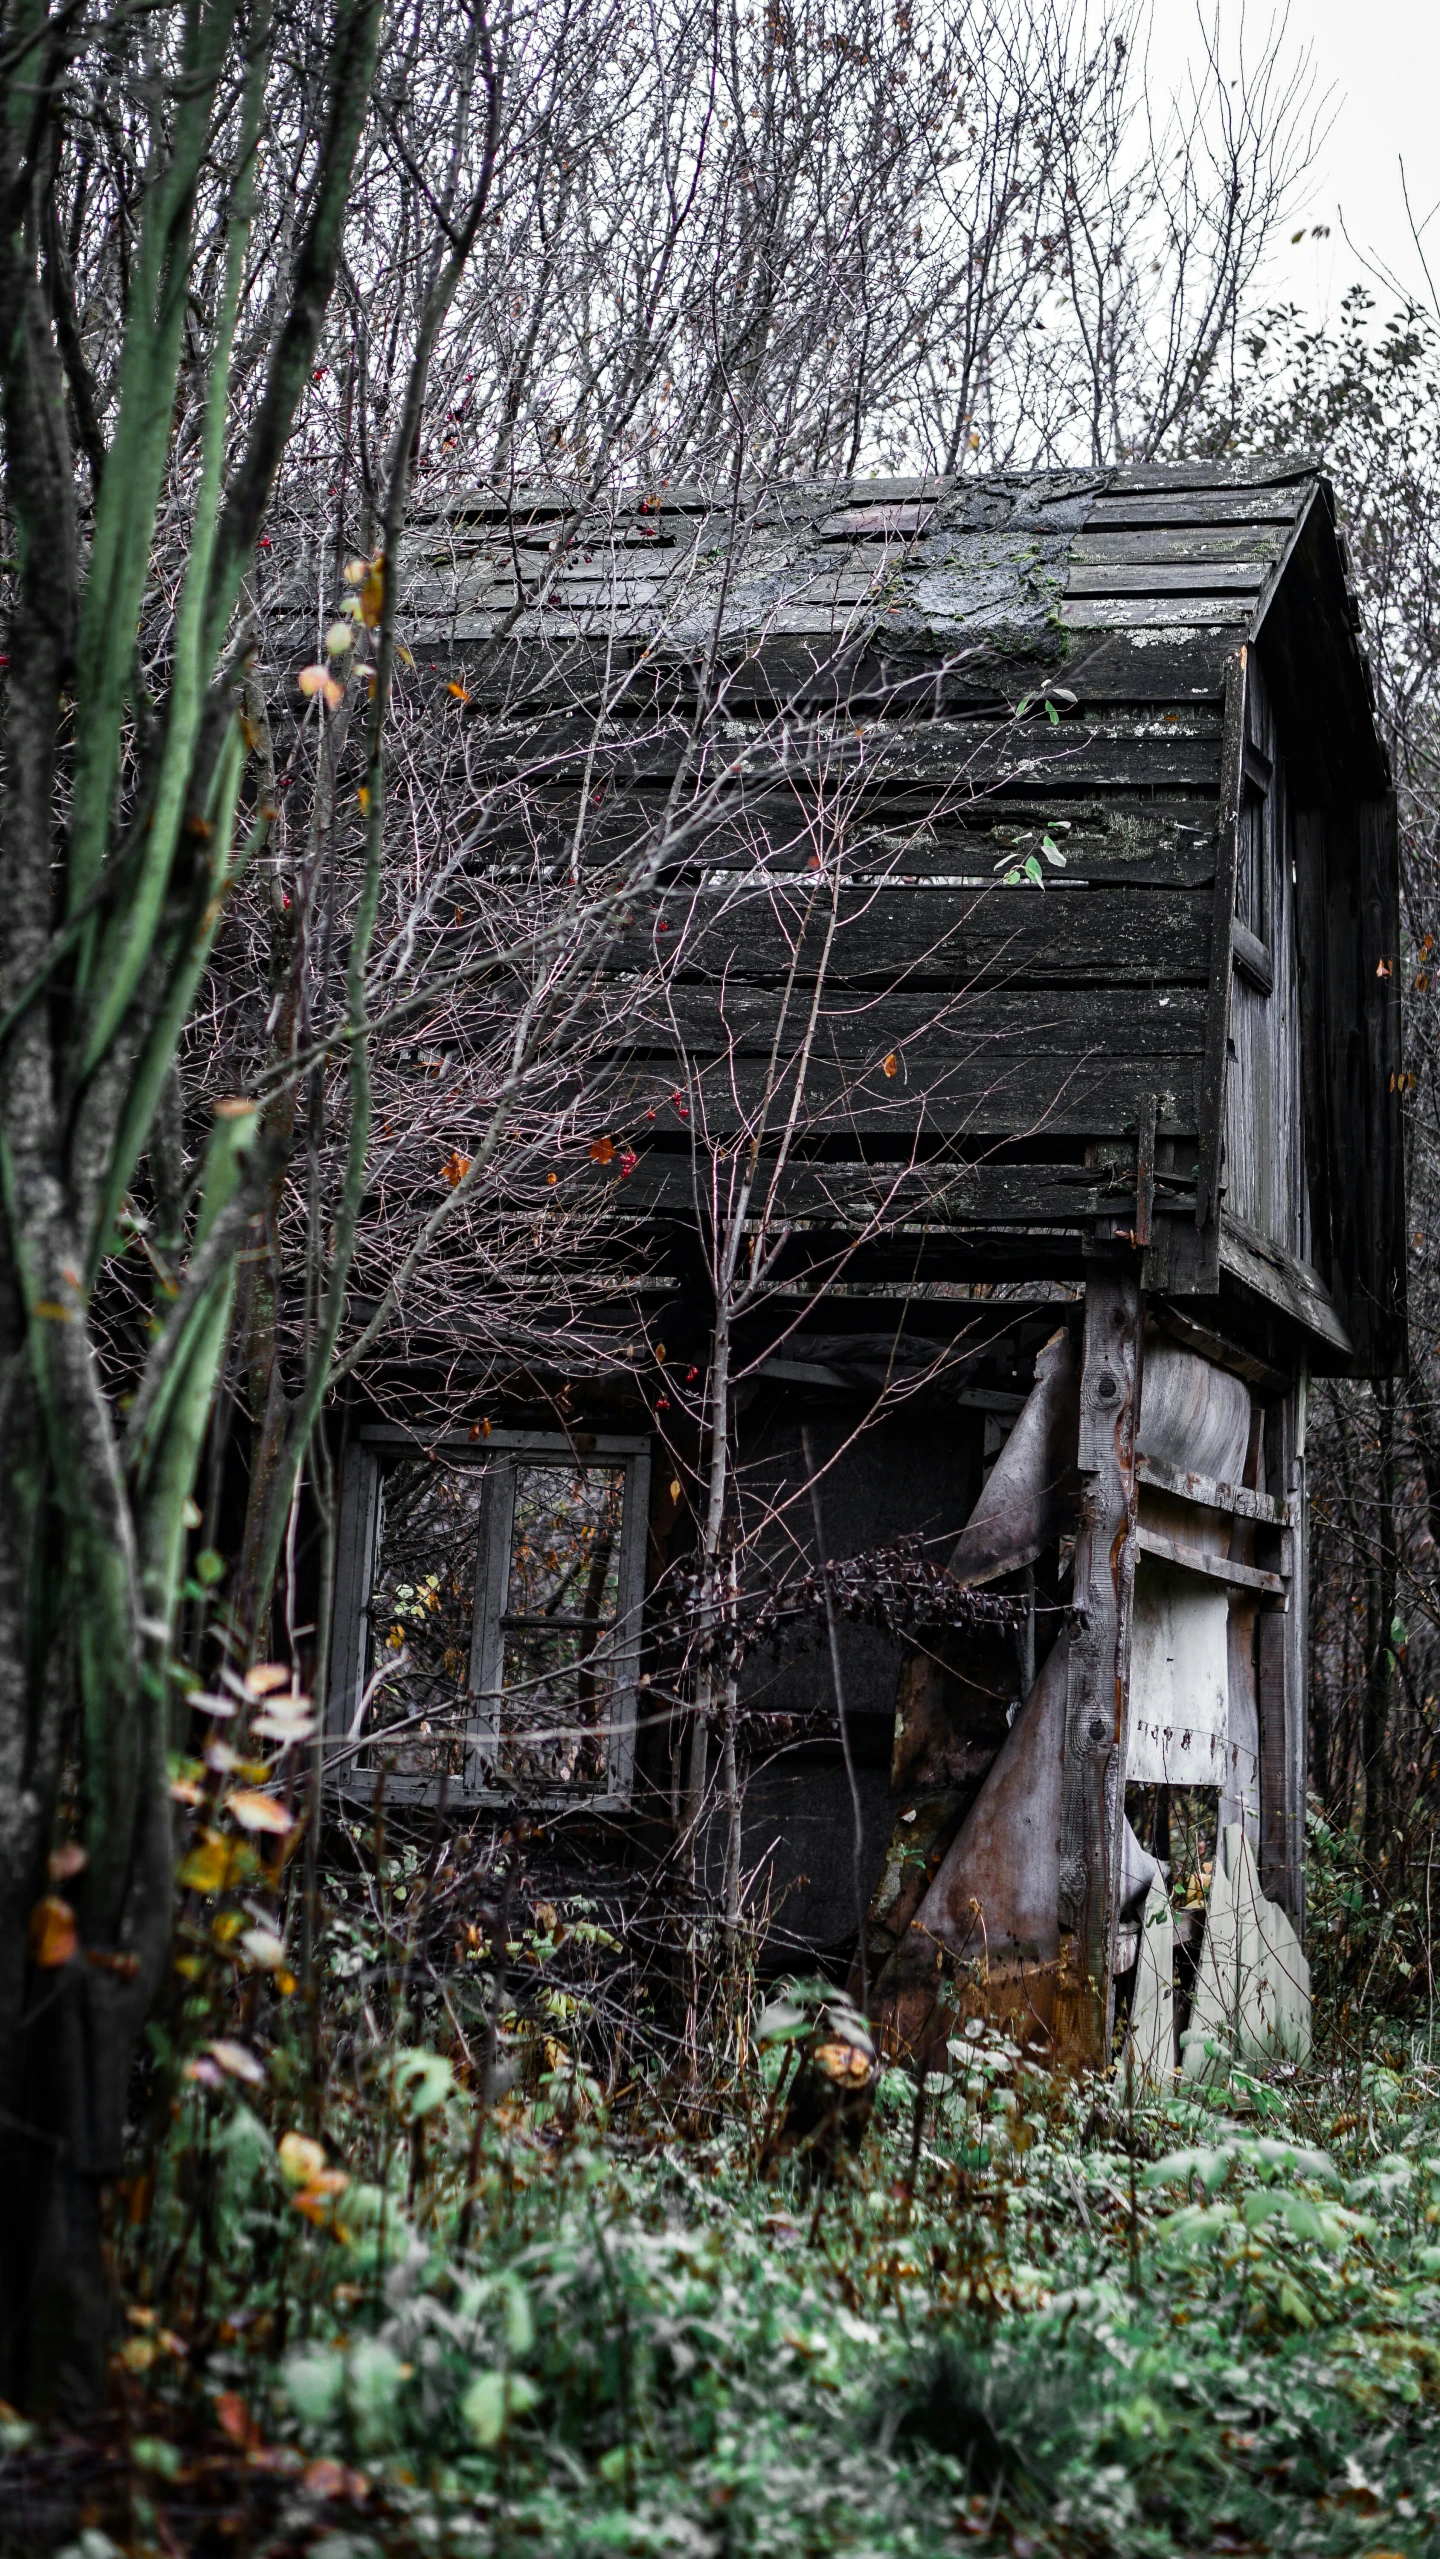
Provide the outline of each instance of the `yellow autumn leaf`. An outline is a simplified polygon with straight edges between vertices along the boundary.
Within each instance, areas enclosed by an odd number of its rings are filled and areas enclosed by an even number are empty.
[[[211,1896],[224,1889],[230,1878],[231,1860],[229,1843],[215,1835],[209,1835],[188,1853],[178,1869],[178,1879],[183,1888]]]
[[[882,1070],[887,1079],[893,1079],[899,1071],[899,1060],[895,1052],[888,1053],[882,1063]]]
[[[244,1686],[251,1696],[264,1696],[291,1685],[291,1674],[288,1668],[277,1663],[261,1663],[253,1666],[245,1673]]]
[[[285,2134],[278,2145],[277,2156],[281,2172],[287,2182],[298,2187],[310,2184],[326,2171],[327,2156],[322,2143],[292,2130]]]
[[[378,627],[383,613],[385,597],[385,577],[383,556],[378,556],[367,565],[359,586],[359,598],[362,616],[367,628],[373,630]]]

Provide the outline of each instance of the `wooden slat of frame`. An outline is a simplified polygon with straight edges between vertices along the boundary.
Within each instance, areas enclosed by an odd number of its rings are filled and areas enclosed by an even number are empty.
[[[1141,1525],[1137,1533],[1139,1550],[1143,1553],[1209,1579],[1231,1586],[1282,1597],[1288,1585],[1280,1575],[1225,1558],[1211,1555],[1185,1541]]]
[[[1170,1466],[1142,1455],[1137,1462],[1140,1480],[1165,1492],[1221,1514],[1277,1526],[1288,1525],[1288,1515],[1284,1504],[1244,1486],[1238,1486]]]

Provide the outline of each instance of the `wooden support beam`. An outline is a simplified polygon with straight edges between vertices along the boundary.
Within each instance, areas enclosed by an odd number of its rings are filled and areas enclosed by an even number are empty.
[[[1137,1539],[1135,1449],[1142,1376],[1142,1291],[1130,1269],[1097,1269],[1087,1284],[1080,1392],[1079,1465],[1082,1486],[1080,1522],[1076,1538],[1061,1799],[1060,1872],[1061,1954],[1054,2022],[1056,2058],[1078,2068],[1103,2068],[1108,2060],[1127,1738],[1130,1638]]]
[[[1304,1921],[1304,1815],[1306,1772],[1308,1526],[1304,1450],[1305,1379],[1303,1373],[1295,1389],[1270,1408],[1265,1437],[1265,1470],[1272,1497],[1286,1503],[1290,1526],[1257,1539],[1288,1574],[1292,1602],[1287,1615],[1264,1611],[1259,1618],[1257,1680],[1260,1735],[1260,1873],[1263,1892],[1285,1910],[1303,1939]]]

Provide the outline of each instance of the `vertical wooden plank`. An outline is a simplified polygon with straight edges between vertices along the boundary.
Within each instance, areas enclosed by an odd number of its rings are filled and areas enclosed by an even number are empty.
[[[514,1450],[485,1461],[478,1524],[475,1591],[469,1681],[471,1709],[467,1731],[466,1784],[471,1792],[482,1792],[495,1783],[494,1772],[500,1744],[505,1634],[501,1622],[508,1596],[514,1516],[520,1455]]]
[[[1303,1437],[1306,1382],[1303,1369],[1295,1387],[1271,1412],[1267,1420],[1264,1489],[1287,1504],[1291,1525],[1274,1537],[1256,1536],[1257,1561],[1286,1570],[1289,1578],[1288,1611],[1263,1610],[1259,1622],[1258,1670],[1261,1770],[1260,1874],[1264,1893],[1284,1908],[1301,1934],[1304,1920],[1304,1834],[1308,1667],[1306,1578],[1308,1535]]]
[[[628,1802],[633,1782],[649,1507],[650,1456],[648,1447],[627,1460],[618,1577],[618,1611],[614,1638],[611,1717],[604,1794]]]
[[[379,1490],[379,1469],[376,1451],[355,1437],[345,1448],[342,1464],[326,1718],[327,1747],[331,1757],[344,1746],[362,1696],[366,1671],[366,1621],[363,1613],[370,1596]],[[356,1782],[356,1760],[353,1753],[334,1768],[334,1781],[343,1786]]]
[[[1232,978],[1231,938],[1244,768],[1248,650],[1243,645],[1227,663],[1222,757],[1220,811],[1210,967],[1211,971],[1201,1089],[1196,1225],[1218,1233]]]
[[[1103,2068],[1109,2056],[1129,1699],[1129,1656],[1136,1550],[1135,1445],[1141,1387],[1143,1297],[1136,1272],[1118,1266],[1096,1270],[1087,1283],[1080,1395],[1079,1465],[1082,1489],[1075,1551],[1061,1799],[1060,1874],[1061,1953],[1055,2012],[1055,2057],[1076,2067]]]
[[[1152,1091],[1143,1096],[1140,1108],[1137,1136],[1135,1246],[1142,1251],[1149,1247],[1152,1239],[1157,1143],[1158,1095]]]

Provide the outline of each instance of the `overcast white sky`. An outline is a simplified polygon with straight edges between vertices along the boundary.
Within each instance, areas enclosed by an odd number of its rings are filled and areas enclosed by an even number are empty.
[[[1318,92],[1331,91],[1332,122],[1290,229],[1323,221],[1332,225],[1328,241],[1277,245],[1268,288],[1322,316],[1360,271],[1340,228],[1340,214],[1353,242],[1383,259],[1402,278],[1424,289],[1407,224],[1398,163],[1403,157],[1411,201],[1422,220],[1440,200],[1440,0],[1293,0],[1288,12],[1288,41],[1295,54],[1310,45]],[[1195,0],[1156,0],[1150,58],[1157,85],[1173,85],[1199,44]],[[1223,41],[1232,45],[1244,15],[1247,47],[1256,49],[1272,16],[1266,0],[1220,0]],[[1424,236],[1433,276],[1440,287],[1440,219],[1439,213]],[[1214,0],[1207,0],[1206,17],[1213,20]]]

